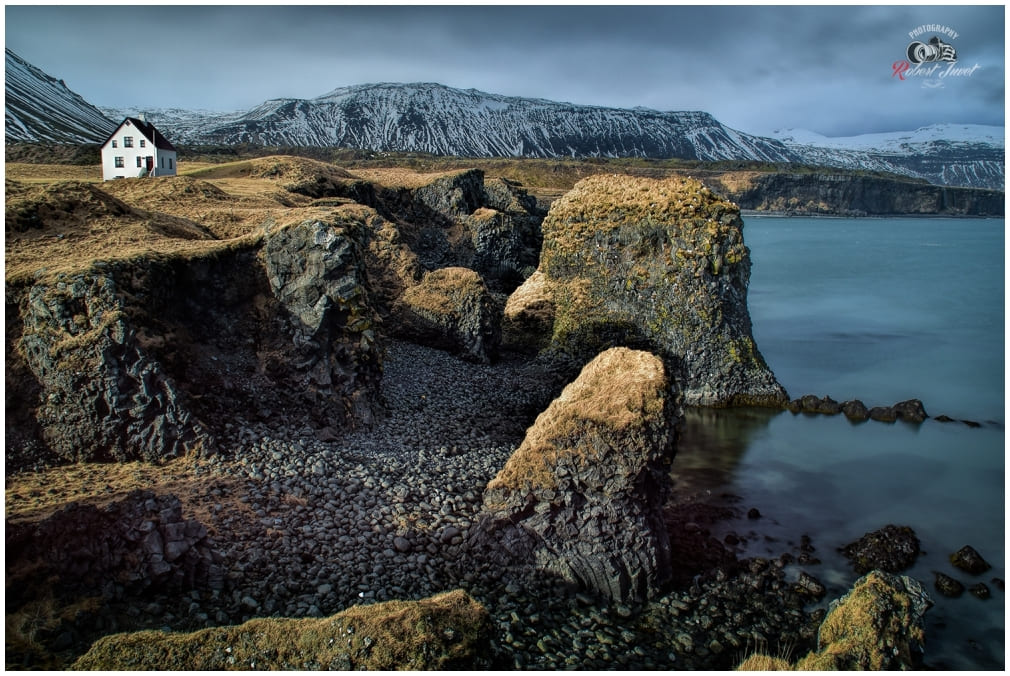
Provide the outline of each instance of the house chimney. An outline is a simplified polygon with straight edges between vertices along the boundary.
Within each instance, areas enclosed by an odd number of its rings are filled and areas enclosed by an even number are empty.
[[[146,113],[142,112],[138,114],[138,119],[143,122],[146,122]]]

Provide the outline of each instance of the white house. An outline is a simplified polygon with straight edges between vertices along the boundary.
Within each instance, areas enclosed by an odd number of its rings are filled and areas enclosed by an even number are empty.
[[[177,152],[173,145],[150,123],[142,115],[137,118],[127,117],[108,138],[101,148],[103,180],[109,180],[117,178],[155,176],[174,176],[177,172]]]

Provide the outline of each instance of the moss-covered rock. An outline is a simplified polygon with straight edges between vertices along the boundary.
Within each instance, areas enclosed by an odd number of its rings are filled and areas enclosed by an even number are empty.
[[[426,274],[420,283],[407,289],[394,306],[397,333],[404,338],[456,353],[469,360],[487,363],[494,355],[501,341],[500,319],[496,305],[479,274],[467,268],[452,267],[440,269]]]
[[[502,324],[502,340],[504,348],[535,354],[547,347],[550,343],[555,317],[555,307],[549,281],[541,271],[537,270],[528,278],[509,297],[506,303]]]
[[[464,592],[458,590],[418,601],[394,601],[366,606],[356,606],[328,618],[282,619],[255,619],[238,626],[211,628],[187,634],[151,631],[115,635],[101,639],[72,666],[79,670],[360,670],[480,669],[489,651],[490,619],[486,609]]]
[[[782,405],[788,399],[758,351],[752,337],[746,297],[750,271],[749,253],[744,244],[738,207],[716,196],[695,180],[675,178],[656,180],[619,176],[595,176],[579,182],[572,191],[553,203],[543,225],[543,245],[539,269],[551,283],[556,312],[548,355],[555,361],[581,365],[612,344],[647,348],[661,355],[683,392],[685,403],[693,405]]]
[[[670,489],[669,467],[674,453],[675,425],[680,414],[662,363],[654,354],[615,347],[594,358],[537,419],[518,449],[487,487],[478,544],[481,549],[508,552],[523,561],[610,598],[626,603],[653,597],[670,576],[669,538],[664,525],[662,508]]]
[[[829,670],[904,670],[921,668],[925,633],[923,619],[932,602],[920,583],[909,577],[874,571],[856,581],[848,594],[832,602],[819,630],[817,649],[792,664],[783,659],[753,654],[738,666],[738,670],[796,670],[800,671]]]

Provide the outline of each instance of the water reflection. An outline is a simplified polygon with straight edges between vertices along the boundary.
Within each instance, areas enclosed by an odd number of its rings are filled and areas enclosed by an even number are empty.
[[[754,439],[765,434],[771,420],[785,412],[766,408],[746,408],[720,409],[688,407],[684,411],[684,416],[680,425],[676,456],[673,463],[672,473],[675,494],[679,496],[695,495],[707,491],[721,490],[732,483],[737,467]]]

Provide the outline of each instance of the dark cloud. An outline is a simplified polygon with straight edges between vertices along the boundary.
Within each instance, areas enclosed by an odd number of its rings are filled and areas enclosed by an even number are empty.
[[[786,127],[806,127],[829,135],[908,128],[941,121],[1003,124],[1004,7],[818,6],[585,6],[381,6],[377,7],[321,6],[158,6],[115,6],[7,6],[6,45],[99,105],[144,105],[231,110],[251,107],[271,97],[314,97],[340,86],[370,82],[434,81],[458,87],[589,104],[628,107],[639,105],[665,110],[706,110],[734,128],[757,132]],[[978,74],[933,90],[892,78],[891,64],[902,57],[913,27],[935,23],[949,25],[961,34],[955,43],[963,60],[981,64]]]

